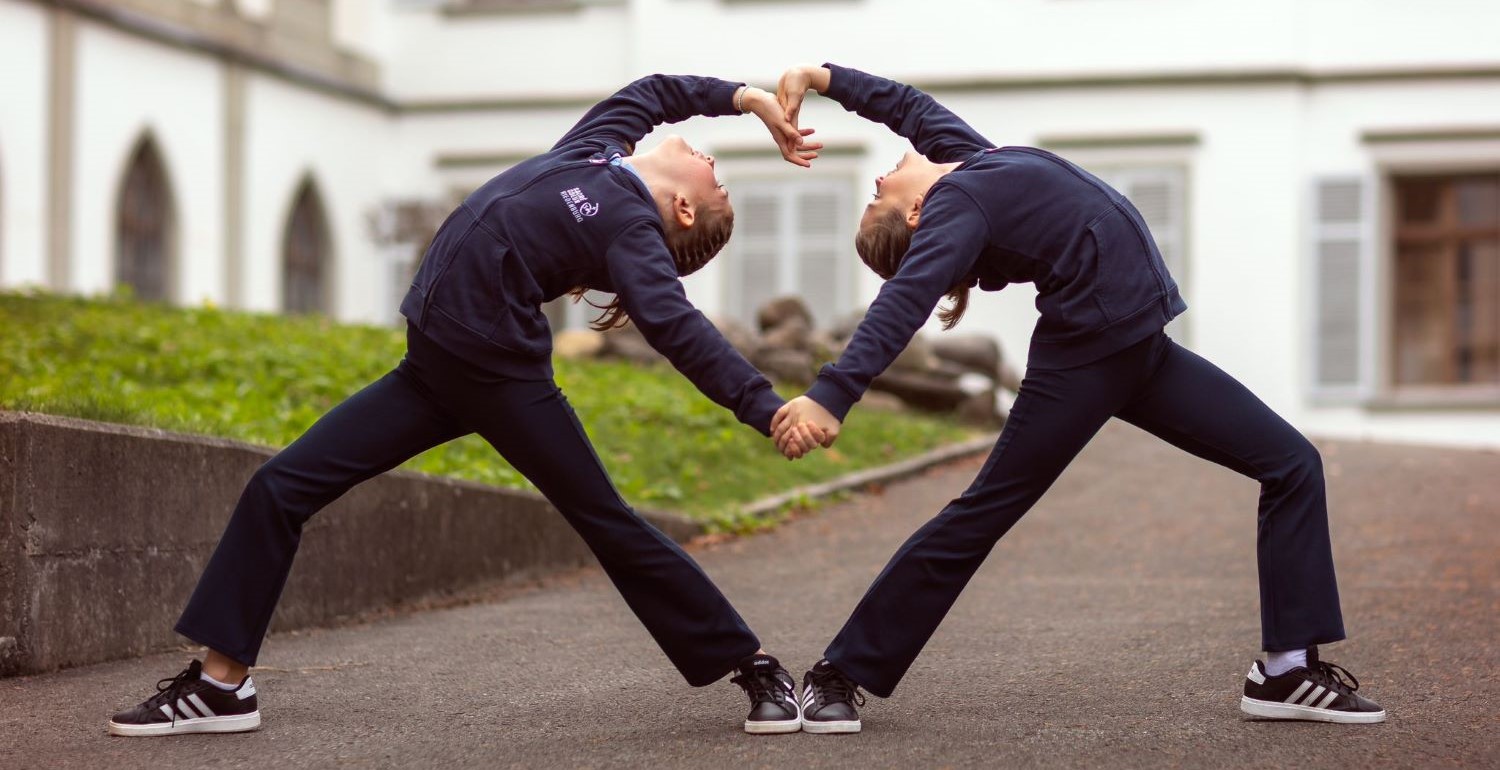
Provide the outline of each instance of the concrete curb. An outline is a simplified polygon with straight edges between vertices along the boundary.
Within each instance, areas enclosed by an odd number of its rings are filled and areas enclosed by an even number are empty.
[[[935,466],[990,451],[998,438],[999,433],[991,433],[961,443],[944,446],[914,458],[888,465],[856,472],[825,482],[801,487],[751,503],[742,509],[742,513],[759,518],[768,517],[788,505],[803,500],[819,499],[844,491],[866,487],[875,484],[884,484],[915,475]]]
[[[47,671],[168,649],[182,643],[171,629],[215,545],[246,482],[275,450],[234,441],[186,435],[155,429],[28,413],[0,412],[0,676]],[[329,626],[391,608],[427,604],[597,563],[574,531],[540,494],[406,472],[392,472],[360,484],[308,522],[292,574],[272,622],[272,631]],[[640,514],[674,541],[686,541],[703,532],[703,525],[680,516],[640,510]]]
[[[245,482],[276,450],[239,441],[42,414],[0,411],[0,677],[46,671],[148,653],[181,644],[171,625],[217,542]],[[426,606],[596,563],[580,539],[539,493],[396,470],[360,484],[308,523],[297,562],[272,624],[272,631],[329,626],[393,608]],[[994,435],[941,448],[902,462],[858,472],[756,501],[741,510],[765,518],[787,504],[911,476],[930,467],[987,450]],[[636,510],[671,539],[683,543],[705,532],[705,524],[679,514]]]

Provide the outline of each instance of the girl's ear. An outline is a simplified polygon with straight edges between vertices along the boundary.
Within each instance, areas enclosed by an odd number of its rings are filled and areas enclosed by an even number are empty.
[[[671,205],[672,216],[683,229],[690,229],[695,221],[695,206],[685,197],[679,193],[674,195]]]
[[[924,199],[924,195],[918,194],[906,218],[908,229],[915,230],[919,223],[922,204]]]

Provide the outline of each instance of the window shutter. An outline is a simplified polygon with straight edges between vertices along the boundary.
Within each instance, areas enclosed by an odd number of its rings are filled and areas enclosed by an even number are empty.
[[[734,312],[741,320],[753,324],[756,309],[779,293],[780,282],[779,227],[781,197],[772,189],[754,189],[746,191],[736,203],[736,216],[734,240],[738,242],[738,290],[732,292]]]
[[[1361,179],[1332,178],[1319,180],[1315,186],[1312,258],[1312,386],[1317,395],[1349,398],[1356,397],[1367,380],[1369,363],[1363,349],[1370,292],[1366,288],[1373,278],[1365,256],[1368,248],[1365,226],[1368,218],[1365,185]]]
[[[797,284],[798,293],[806,300],[817,326],[824,327],[833,322],[837,313],[843,308],[839,278],[840,268],[840,253],[838,239],[843,212],[841,196],[835,188],[805,190],[800,196],[796,206],[797,216],[798,279]]]

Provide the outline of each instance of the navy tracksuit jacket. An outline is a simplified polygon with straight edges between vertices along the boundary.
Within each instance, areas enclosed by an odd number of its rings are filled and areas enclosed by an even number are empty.
[[[1233,378],[1165,337],[1164,324],[1187,309],[1139,213],[1123,196],[1086,171],[1051,153],[1027,147],[996,147],[926,94],[912,87],[829,64],[832,76],[827,95],[851,111],[889,127],[935,163],[961,162],[927,192],[909,250],[892,278],[886,282],[839,360],[823,369],[808,395],[841,419],[922,326],[944,294],[960,284],[995,292],[1010,283],[1035,283],[1040,317],[1033,334],[1026,378],[998,443],[973,484],[899,548],[825,653],[833,664],[876,695],[888,697],[995,543],[1036,502],[1085,444],[1112,416],[1130,422],[1184,449],[1261,481],[1258,552],[1264,649],[1278,652],[1344,638],[1330,546],[1321,460],[1309,442]]]
[[[685,297],[650,191],[633,172],[610,163],[659,123],[732,113],[736,84],[709,78],[656,75],[638,80],[595,107],[547,153],[521,163],[475,190],[437,232],[401,308],[408,321],[408,354],[393,371],[339,405],[253,475],[177,626],[177,631],[246,665],[254,664],[308,518],[352,487],[432,447],[477,432],[545,495],[584,539],[628,604],[690,684],[712,683],[761,646],[758,640],[697,565],[678,546],[640,518],[616,492],[571,407],[551,379],[551,332],[539,305],[579,286],[616,292],[629,316],[650,343],[709,397],[764,435],[782,400]]]

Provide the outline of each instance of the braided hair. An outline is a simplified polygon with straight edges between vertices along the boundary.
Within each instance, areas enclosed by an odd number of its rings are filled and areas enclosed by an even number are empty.
[[[666,243],[671,254],[679,277],[685,277],[701,269],[717,255],[727,243],[733,231],[734,213],[731,206],[702,206],[697,210],[694,226],[685,228],[672,221],[668,226]],[[568,292],[575,302],[582,301],[603,312],[588,326],[597,331],[604,331],[625,325],[629,320],[617,295],[607,304],[597,304],[586,298],[588,287],[579,286]]]
[[[855,248],[862,261],[884,280],[889,280],[895,275],[911,244],[913,229],[908,226],[906,217],[895,207],[883,213],[878,214],[869,222],[860,228],[855,239]],[[951,302],[950,306],[939,309],[938,316],[945,331],[954,327],[963,316],[967,308],[971,286],[967,283],[961,283],[949,290],[946,296]]]

